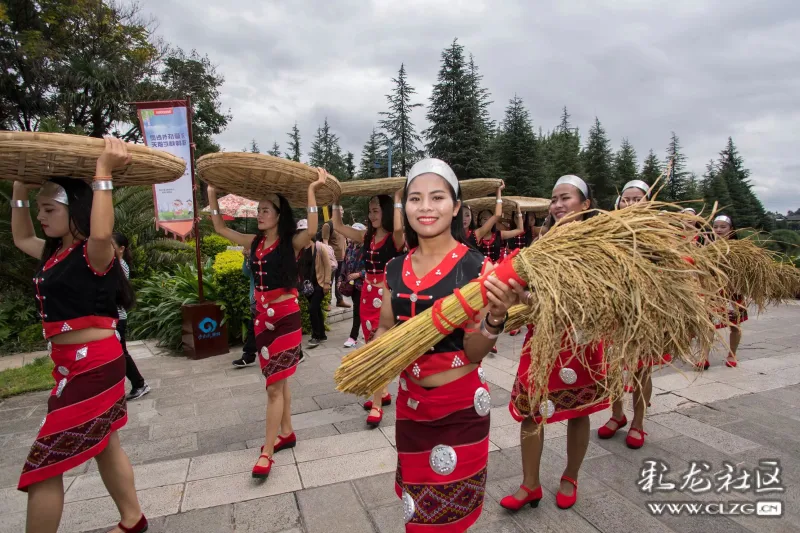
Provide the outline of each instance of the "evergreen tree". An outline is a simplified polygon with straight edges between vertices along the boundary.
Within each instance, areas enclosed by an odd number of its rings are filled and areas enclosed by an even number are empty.
[[[354,154],[348,151],[346,158],[346,171],[348,180],[353,180],[355,177],[355,171],[356,171],[354,163]]]
[[[534,190],[535,196],[549,198],[551,194],[552,185],[557,177],[554,168],[554,143],[550,132],[544,134],[541,128],[535,138],[534,159],[534,181],[535,185]]]
[[[627,138],[623,138],[619,151],[616,154],[614,160],[614,184],[617,192],[621,194],[623,186],[628,182],[639,178],[638,171],[637,157],[635,150]]]
[[[362,150],[361,159],[358,174],[358,179],[364,179],[386,177],[386,157],[383,151],[385,140],[382,134],[373,129],[368,140],[365,144]]]
[[[732,203],[730,194],[724,178],[718,171],[716,163],[711,159],[707,164],[701,185],[703,196],[705,200],[707,208],[712,208],[717,201],[717,208],[726,211],[732,209]]]
[[[338,178],[344,178],[346,175],[346,165],[339,143],[339,137],[331,131],[329,124],[326,117],[322,126],[317,129],[316,137],[312,143],[311,151],[309,155],[309,165],[317,167],[321,167],[325,169],[332,175]]]
[[[541,194],[539,184],[535,179],[535,160],[536,140],[528,110],[524,106],[522,99],[515,95],[509,102],[505,114],[493,143],[494,151],[500,170],[500,176],[505,180],[507,194],[513,194],[531,196]]]
[[[652,187],[661,174],[661,165],[659,160],[652,149],[651,149],[646,159],[644,160],[641,172],[639,178],[647,183]],[[658,187],[664,186],[664,182],[659,182]]]
[[[612,152],[606,133],[597,117],[594,124],[590,129],[586,148],[583,155],[585,180],[591,184],[598,207],[605,209],[612,209],[617,193],[615,186],[612,167],[613,163]]]
[[[391,79],[395,86],[391,94],[386,95],[389,106],[389,111],[379,113],[386,117],[379,122],[380,126],[384,131],[385,135],[393,144],[393,164],[392,175],[406,176],[411,167],[415,162],[423,157],[423,153],[416,145],[422,142],[411,120],[411,114],[414,108],[421,107],[422,103],[411,103],[412,96],[416,94],[415,89],[407,81],[404,64],[401,65],[397,78]]]
[[[689,199],[687,196],[687,192],[689,173],[686,169],[686,157],[681,151],[679,140],[675,132],[672,132],[670,142],[667,148],[667,152],[665,164],[669,164],[672,160],[672,168],[664,187],[662,199],[666,201],[681,201]]]
[[[272,147],[267,153],[272,156],[277,157],[282,157],[279,143],[275,140]]]
[[[252,139],[249,147],[242,151],[246,151],[252,153],[260,153],[260,149],[255,139]]]
[[[552,134],[549,140],[551,144],[552,156],[552,173],[546,181],[547,186],[546,189],[549,192],[557,179],[562,175],[573,174],[583,177],[584,172],[580,154],[580,136],[577,128],[573,128],[569,120],[570,116],[565,105],[563,110],[560,124]]]
[[[463,46],[455,39],[450,47],[442,51],[441,66],[436,83],[433,87],[426,119],[432,124],[424,133],[427,140],[427,150],[430,155],[446,161],[460,178],[472,178],[491,176],[491,167],[487,164],[488,146],[488,136],[486,116],[480,111],[488,105],[488,94],[480,86],[480,77],[473,61],[471,66],[465,63]]]
[[[752,187],[749,178],[750,171],[744,168],[743,161],[736,148],[731,137],[729,136],[727,146],[721,151],[718,166],[718,174],[726,184],[732,204],[731,215],[737,228],[748,227],[760,228],[768,230],[772,228],[772,222],[769,218],[761,202],[752,191]]]
[[[286,134],[290,139],[289,144],[289,150],[284,156],[285,158],[293,161],[300,162],[301,155],[300,140],[300,133],[296,122],[292,128],[291,132]]]

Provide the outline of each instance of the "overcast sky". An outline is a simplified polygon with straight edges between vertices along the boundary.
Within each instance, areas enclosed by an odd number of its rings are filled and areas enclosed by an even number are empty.
[[[558,122],[561,109],[565,104],[584,137],[595,116],[600,118],[616,150],[622,138],[627,136],[637,150],[640,164],[651,147],[663,158],[671,130],[678,134],[691,169],[700,175],[732,135],[752,175],[755,190],[768,209],[783,212],[800,207],[800,0],[685,0],[579,0],[559,1],[405,0],[392,2],[380,0],[142,0],[141,7],[159,20],[158,34],[173,44],[209,55],[226,79],[221,97],[224,108],[230,109],[234,119],[217,141],[228,151],[240,150],[254,137],[265,152],[276,139],[286,150],[286,133],[296,121],[301,131],[304,158],[317,126],[327,117],[343,149],[359,154],[385,105],[392,79],[403,62],[421,103],[426,104],[438,72],[441,52],[455,38],[473,54],[493,99],[492,118],[501,121],[507,101],[517,93],[529,108],[535,128],[552,129]],[[425,128],[424,109],[415,120],[418,130]]]

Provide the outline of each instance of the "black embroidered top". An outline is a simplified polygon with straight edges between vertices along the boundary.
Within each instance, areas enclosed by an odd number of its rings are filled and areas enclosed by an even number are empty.
[[[487,240],[486,238],[482,239],[479,244],[479,249],[485,257],[489,258],[494,264],[501,258],[502,254],[503,243],[500,231],[495,231],[491,233],[491,237]]]
[[[388,262],[392,259],[402,254],[402,251],[397,249],[391,233],[387,233],[380,242],[376,242],[374,235],[370,244],[364,243],[362,251],[364,264],[364,268],[366,272],[366,282],[376,284],[382,282],[385,268]]]
[[[479,248],[476,236],[474,230],[468,228],[466,236],[467,243],[473,247],[477,250],[481,249]]]
[[[528,229],[526,232],[505,241],[507,250],[512,251],[516,249],[523,248],[529,245],[528,236]]]
[[[411,258],[412,250],[403,257],[392,259],[386,267],[386,283],[391,292],[392,311],[398,322],[405,321],[430,308],[436,300],[452,295],[455,289],[460,288],[481,275],[485,260],[480,253],[463,244],[458,244],[437,267],[421,278],[417,277],[413,270]],[[456,329],[425,354],[416,360],[407,370],[418,379],[470,363],[463,352],[464,329]]]
[[[292,285],[288,285],[277,274],[282,267],[279,247],[280,239],[276,239],[274,243],[267,248],[263,248],[264,238],[259,239],[254,239],[253,249],[251,251],[251,270],[255,283],[255,291],[263,293],[277,289],[291,289],[296,287]]]
[[[119,286],[118,269],[113,269],[115,258],[104,272],[97,271],[90,265],[86,253],[86,241],[76,241],[69,249],[57,251],[36,274],[33,279],[36,291],[36,299],[43,324],[43,332],[46,339],[70,331],[92,328],[115,329],[118,321],[117,292]]]

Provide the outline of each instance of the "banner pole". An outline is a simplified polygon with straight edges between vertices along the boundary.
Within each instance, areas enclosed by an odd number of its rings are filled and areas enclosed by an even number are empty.
[[[201,255],[201,239],[199,227],[199,223],[200,217],[197,200],[197,184],[195,176],[195,145],[193,139],[193,131],[192,127],[193,115],[193,108],[191,102],[191,95],[186,95],[186,102],[188,130],[190,149],[190,172],[192,187],[192,199],[194,211],[193,216],[193,230],[195,238],[195,244],[196,266],[198,277],[198,301],[201,303],[205,301],[204,295],[203,274]]]

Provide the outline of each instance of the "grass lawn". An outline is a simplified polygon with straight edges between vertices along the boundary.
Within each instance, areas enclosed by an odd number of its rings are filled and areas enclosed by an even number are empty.
[[[8,369],[0,372],[0,398],[10,397],[28,392],[46,390],[51,389],[55,384],[54,380],[51,374],[54,366],[51,359],[46,356],[37,359],[32,363],[19,368]]]

